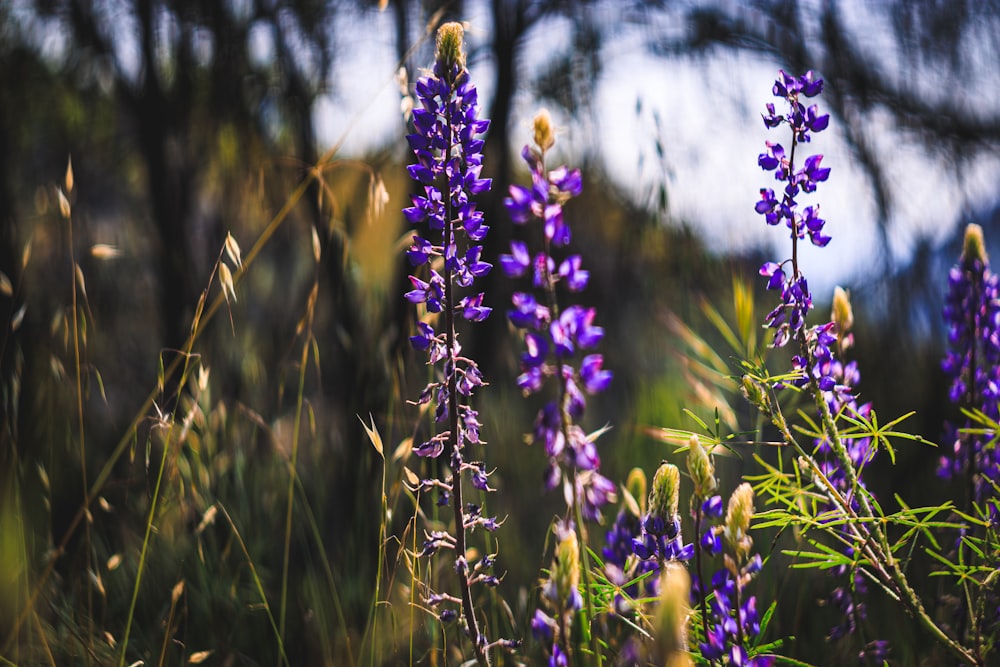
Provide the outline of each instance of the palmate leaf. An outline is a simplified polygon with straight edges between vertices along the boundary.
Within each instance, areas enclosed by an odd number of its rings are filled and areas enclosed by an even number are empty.
[[[713,428],[700,417],[685,407],[682,411],[700,427],[701,431],[661,427],[647,427],[644,431],[648,436],[666,444],[675,446],[674,454],[686,453],[692,435],[697,435],[704,446],[715,454],[720,453],[717,448],[721,447],[738,456],[737,445],[745,445],[768,444],[778,445],[782,443],[764,443],[752,440],[755,431],[741,431],[723,436],[721,432],[721,420],[717,412]]]
[[[893,464],[895,464],[895,450],[891,443],[890,438],[896,438],[930,445],[936,447],[937,445],[919,435],[896,430],[898,425],[916,413],[912,411],[896,418],[884,425],[879,426],[876,410],[872,409],[868,418],[852,409],[850,414],[841,413],[840,418],[852,425],[841,432],[841,437],[845,439],[871,438],[873,442],[887,451]]]
[[[979,577],[984,577],[989,575],[996,571],[996,567],[988,565],[967,565],[950,561],[947,557],[931,549],[927,548],[925,552],[944,566],[945,570],[937,570],[930,573],[930,576],[951,576],[957,578],[956,584],[969,583],[980,586],[984,583]]]
[[[789,566],[795,569],[816,569],[825,570],[837,567],[851,565],[853,560],[839,552],[822,544],[810,542],[821,551],[787,550],[782,550],[783,554],[795,559],[806,559],[802,562],[794,562]]]
[[[912,540],[919,536],[925,537],[935,549],[940,549],[939,544],[933,531],[944,529],[962,529],[964,525],[950,521],[937,521],[933,518],[942,513],[954,513],[954,507],[950,500],[940,505],[931,507],[910,508],[897,493],[895,497],[897,502],[903,509],[889,517],[890,524],[907,528],[900,537],[891,547],[894,553],[909,545]]]

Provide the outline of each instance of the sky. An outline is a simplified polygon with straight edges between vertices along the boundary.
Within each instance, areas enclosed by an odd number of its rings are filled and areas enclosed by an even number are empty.
[[[614,182],[641,201],[666,179],[670,217],[701,232],[712,250],[723,254],[765,247],[779,260],[791,254],[787,231],[768,227],[753,209],[760,187],[774,187],[773,177],[757,167],[757,155],[764,150],[764,140],[788,143],[780,128],[768,132],[760,119],[780,65],[762,56],[717,49],[706,57],[655,58],[642,50],[642,36],[623,29],[618,39],[604,45],[602,76],[595,86],[594,125],[589,128],[568,118],[555,118],[560,127],[559,147],[568,163],[594,148]],[[996,198],[1000,156],[977,155],[960,177],[938,158],[928,154],[917,139],[897,130],[887,114],[873,113],[865,130],[880,154],[892,155],[888,177],[894,197],[890,218],[890,244],[894,262],[905,262],[917,239],[925,235],[940,243],[953,232],[960,220],[991,206]],[[338,62],[335,91],[317,107],[316,126],[321,145],[333,145],[350,128],[343,151],[360,154],[375,144],[387,145],[403,134],[399,88],[394,79],[395,59],[394,26],[391,14],[366,15],[364,30],[344,31],[349,41],[345,52],[358,55]],[[851,285],[880,270],[876,204],[866,176],[855,163],[836,118],[826,132],[816,136],[809,150],[824,154],[823,165],[833,169],[829,181],[802,204],[820,204],[832,241],[825,249],[805,248],[803,258],[814,291],[819,295],[839,284]],[[521,47],[528,53],[569,49],[568,31],[556,20],[530,31]],[[490,16],[483,2],[469,2],[467,39],[472,50],[491,33]],[[515,100],[512,135],[528,139],[536,102],[528,89]],[[470,59],[470,74],[479,87],[482,106],[487,109],[492,95],[493,67],[487,58]],[[847,21],[870,26],[875,19],[859,4],[848,3]],[[659,167],[653,147],[657,134],[664,148],[664,163]],[[868,48],[890,49],[874,32]],[[527,82],[540,66],[528,60],[524,74]],[[371,76],[349,76],[360,68]]]

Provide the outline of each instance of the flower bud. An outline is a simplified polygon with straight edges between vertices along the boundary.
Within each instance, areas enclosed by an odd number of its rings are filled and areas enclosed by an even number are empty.
[[[984,264],[988,264],[988,257],[986,253],[982,227],[974,223],[968,225],[965,232],[963,246],[963,250],[961,259],[963,263],[971,263],[978,260]]]
[[[552,125],[551,117],[547,109],[543,108],[536,113],[533,121],[534,137],[535,144],[540,148],[543,153],[549,149],[554,145],[555,141],[554,131]]]
[[[664,567],[660,577],[660,596],[655,619],[655,637],[659,658],[658,663],[671,667],[677,667],[691,665],[690,659],[686,653],[687,645],[687,624],[690,613],[689,603],[690,591],[690,577],[685,567],[675,561],[669,561]]]
[[[636,467],[631,470],[626,481],[626,489],[632,498],[643,505],[645,504],[647,489],[647,479],[644,471],[640,468]],[[638,506],[638,515],[641,516],[645,511],[645,506]]]
[[[743,375],[741,382],[741,390],[746,400],[750,403],[758,408],[764,416],[770,418],[771,414],[770,398],[760,383],[749,375]]]
[[[754,513],[754,493],[750,484],[745,482],[735,489],[729,500],[725,521],[724,536],[729,547],[737,557],[740,562],[747,556],[752,545],[752,540],[749,536],[750,523]]]
[[[574,607],[579,596],[577,589],[580,577],[579,549],[577,536],[573,528],[563,526],[556,529],[557,538],[559,541],[555,549],[555,558],[552,571],[552,579],[555,586],[559,604],[567,608]]]
[[[450,22],[442,25],[438,30],[436,45],[436,61],[449,69],[456,65],[463,70],[465,66],[465,57],[463,45],[464,30],[461,24],[456,22]]]
[[[706,498],[713,494],[717,486],[714,474],[714,465],[710,456],[700,442],[699,436],[692,434],[689,443],[689,449],[687,459],[687,466],[695,487],[695,496],[702,499]]]
[[[852,329],[854,321],[853,312],[849,293],[841,287],[837,286],[834,291],[831,318],[836,324],[839,336],[844,336]]]
[[[679,501],[679,484],[680,476],[678,468],[674,464],[662,463],[654,475],[653,486],[649,496],[649,512],[651,516],[667,522],[671,521],[677,514]]]

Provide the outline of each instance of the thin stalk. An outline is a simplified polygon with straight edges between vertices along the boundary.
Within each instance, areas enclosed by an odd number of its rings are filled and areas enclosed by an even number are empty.
[[[701,500],[696,496],[692,496],[692,502],[696,504],[696,508],[694,518],[694,534],[695,564],[697,580],[699,585],[699,607],[704,641],[708,643],[708,628],[707,605],[705,591],[705,582],[703,577],[702,560],[701,535],[700,530],[702,517],[701,504]],[[714,664],[714,660],[709,659],[709,663],[710,667]]]
[[[848,523],[871,565],[882,581],[904,605],[908,614],[922,624],[938,642],[942,644],[958,658],[969,665],[982,665],[974,653],[949,636],[937,625],[924,608],[918,596],[899,567],[898,562],[893,558],[880,522],[874,515],[865,495],[857,493],[862,512],[860,517],[854,510],[850,503],[833,485],[822,472],[811,455],[804,450],[788,429],[780,410],[776,407],[773,422],[782,432],[785,441],[792,445],[798,454],[808,462],[814,477],[820,481],[835,504],[852,520]],[[852,488],[857,489],[856,472],[843,444],[821,393],[814,379],[810,386],[815,388],[813,394],[821,414],[824,427],[831,439],[831,445],[845,471]]]
[[[168,456],[171,448],[176,417],[180,404],[178,399],[164,439],[163,449],[146,524],[133,590],[122,641],[118,663],[119,667],[124,667],[126,654],[137,601],[146,563],[148,548],[151,541],[153,526],[159,504],[161,486],[168,460]],[[189,365],[191,349],[189,347],[183,356],[185,360],[180,382],[178,388],[182,388],[187,376]]]
[[[284,637],[287,604],[288,578],[292,521],[294,500],[294,490],[297,478],[297,457],[300,439],[301,418],[304,399],[304,390],[308,353],[312,336],[311,326],[306,329],[305,339],[303,342],[297,391],[297,399],[292,438],[292,446],[289,464],[289,474],[287,496],[281,587],[278,620],[278,630],[279,636],[283,641]],[[279,667],[282,663],[283,656],[279,656]]]
[[[89,511],[90,505],[97,499],[111,475],[117,462],[129,447],[141,423],[145,421],[160,393],[158,384],[152,388],[89,488],[83,502],[69,523],[59,542],[51,552],[26,603],[15,620],[0,648],[0,653],[6,653],[17,638],[21,629],[31,614],[39,597],[53,573],[59,557],[65,554],[68,543]],[[243,265],[233,275],[234,285],[238,284],[256,258],[288,217],[319,172],[310,170],[287,198],[283,206],[273,217],[244,258]],[[219,293],[212,302],[202,309],[204,301],[200,302],[185,348],[190,349],[225,302],[224,294]],[[180,355],[174,357],[164,370],[162,376],[164,381],[173,377],[186,359]],[[325,167],[336,150],[332,149],[319,162],[319,167]]]
[[[462,483],[463,474],[462,463],[462,444],[459,431],[457,358],[456,351],[454,277],[446,262],[445,273],[445,321],[447,356],[445,370],[448,384],[449,438],[451,453],[450,465],[452,473],[452,503],[455,523],[456,553],[456,569],[460,584],[463,612],[477,662],[482,667],[489,667],[490,662],[485,639],[480,633],[476,616],[469,577],[469,567],[466,557],[467,550]],[[446,182],[443,190],[446,210],[443,245],[446,253],[454,242],[455,230],[450,188]],[[450,129],[446,160],[451,156],[454,145],[450,100],[445,109],[446,126]]]
[[[77,295],[79,287],[77,280],[77,266],[75,260],[72,217],[67,218],[68,235],[68,244],[72,282],[71,300],[76,400],[81,478],[85,499],[88,486],[87,466],[85,438],[81,361]],[[87,664],[90,664],[90,658],[93,654],[93,593],[91,585],[87,585],[87,639],[89,648]],[[84,547],[86,555],[86,566],[88,573],[92,570],[91,537],[89,517],[85,524],[85,532]]]

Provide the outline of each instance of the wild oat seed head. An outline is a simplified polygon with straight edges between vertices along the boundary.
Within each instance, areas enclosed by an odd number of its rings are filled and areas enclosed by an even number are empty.
[[[985,249],[985,245],[982,226],[972,223],[967,226],[964,237],[962,257],[962,261],[967,263],[979,260],[984,264],[988,264],[988,257]]]
[[[461,24],[456,22],[450,22],[443,25],[438,29],[436,47],[436,60],[450,70],[456,63],[460,69],[465,69],[465,58],[463,38],[464,30]]]
[[[649,511],[651,515],[668,520],[677,515],[679,502],[679,484],[680,476],[678,468],[674,464],[662,463],[654,475],[653,487],[649,497]]]
[[[533,136],[535,144],[544,152],[551,148],[555,143],[555,134],[552,125],[551,117],[549,112],[546,108],[542,108],[536,114],[533,121],[533,128],[534,132]]]
[[[714,465],[710,456],[700,442],[699,436],[692,434],[689,443],[689,450],[687,458],[688,471],[694,483],[696,496],[703,499],[712,495],[716,489],[717,485],[714,475]]]

